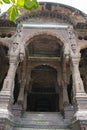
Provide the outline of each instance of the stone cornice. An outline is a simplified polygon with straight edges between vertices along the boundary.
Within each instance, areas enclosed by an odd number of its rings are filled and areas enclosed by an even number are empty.
[[[48,19],[46,18],[51,19],[55,19],[56,22],[58,19],[63,21],[62,22],[64,21],[66,23],[75,24],[73,20],[73,19],[62,13],[57,11],[53,11],[41,10],[43,11],[38,11],[26,14],[23,16],[18,18],[16,22],[18,23],[23,22],[25,22],[26,20],[26,22],[31,20],[32,19],[40,18],[38,19],[43,18],[45,18]]]
[[[85,14],[78,10],[72,7],[61,4],[55,3],[42,2],[44,3],[40,3],[40,5],[38,9],[39,10],[31,11],[33,12],[26,11],[22,9],[21,11],[21,15],[18,17],[16,22],[17,24],[23,22],[23,23],[26,22],[34,22],[34,23],[39,20],[39,23],[41,19],[49,20],[48,23],[53,21],[58,23],[58,22],[62,23],[66,23],[71,24],[76,28],[79,29],[77,28],[84,29],[82,28],[87,28],[87,21],[86,16],[87,18],[86,14]],[[8,20],[8,17],[5,12],[0,18],[0,27],[15,27],[16,25],[15,23],[11,22]]]

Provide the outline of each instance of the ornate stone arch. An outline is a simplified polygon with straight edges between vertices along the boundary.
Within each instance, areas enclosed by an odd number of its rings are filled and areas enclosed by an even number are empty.
[[[36,36],[45,35],[43,34],[48,35],[49,35],[53,37],[56,37],[58,40],[59,38],[62,44],[66,43],[65,38],[62,36],[64,35],[62,35],[58,32],[54,31],[54,32],[49,31],[51,30],[46,31],[48,30],[44,31],[36,30],[38,31],[36,31],[28,36],[27,37],[25,41],[25,47],[27,47],[33,38]]]
[[[26,14],[23,16],[17,19],[17,23],[19,23],[32,20],[33,19],[35,19],[36,17],[37,20],[47,18],[48,19],[49,17],[49,21],[51,18],[54,18],[57,23],[59,21],[60,23],[60,21],[71,24],[74,24],[74,20],[65,14],[59,13],[61,12],[56,12],[55,10],[51,12],[46,10],[43,11],[39,11],[30,13],[31,14]],[[29,19],[30,19],[30,20],[29,20]]]
[[[85,14],[77,9],[69,6],[57,3],[42,2],[38,3],[40,4],[39,9],[31,12],[25,11],[23,10],[21,11],[22,13],[18,18],[16,22],[19,23],[31,22],[35,22],[39,20],[39,23],[41,19],[43,19],[50,22],[51,21],[53,20],[54,21],[57,23],[67,23],[74,26],[79,26],[79,23],[84,23],[82,22],[86,21]]]

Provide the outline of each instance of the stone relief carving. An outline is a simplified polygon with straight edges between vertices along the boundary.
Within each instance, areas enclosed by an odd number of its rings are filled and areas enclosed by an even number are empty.
[[[77,48],[76,39],[74,33],[73,28],[74,27],[70,26],[68,28],[68,34],[71,47],[72,52],[75,54],[77,52]]]
[[[17,27],[16,33],[15,33],[13,37],[13,41],[10,51],[10,56],[14,55],[15,56],[19,56],[20,63],[21,62],[22,62],[24,58],[25,54],[25,51],[23,38],[23,34],[22,30],[23,32],[23,28],[22,24],[19,24]]]
[[[74,33],[73,28],[74,27],[70,26],[68,28],[68,35],[70,46],[70,51],[69,49],[70,53],[70,57],[71,65],[71,69],[73,80],[73,90],[75,95],[76,95],[81,92],[84,93],[84,90],[83,81],[82,81],[79,69],[79,63],[81,55],[79,51],[79,46],[78,48],[76,38]]]

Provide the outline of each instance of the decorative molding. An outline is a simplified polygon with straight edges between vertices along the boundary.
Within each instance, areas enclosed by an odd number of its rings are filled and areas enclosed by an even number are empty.
[[[74,21],[69,17],[68,16],[57,11],[49,11],[43,10],[41,11],[33,12],[29,14],[25,14],[24,16],[18,18],[16,22],[17,24],[20,23],[27,22],[28,20],[28,22],[32,19],[34,19],[39,18],[40,19],[44,18],[48,19],[46,18],[51,19],[55,19],[55,21],[60,20],[62,20],[62,22],[73,24],[74,24]]]

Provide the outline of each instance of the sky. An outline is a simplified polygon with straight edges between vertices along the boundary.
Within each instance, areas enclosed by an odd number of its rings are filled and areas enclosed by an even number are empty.
[[[80,10],[86,14],[87,14],[87,0],[36,0],[39,2],[50,2],[59,3],[71,6],[76,8]],[[0,8],[1,8],[1,12],[7,11],[7,10],[9,6],[10,5],[5,4],[7,5],[2,5]]]

